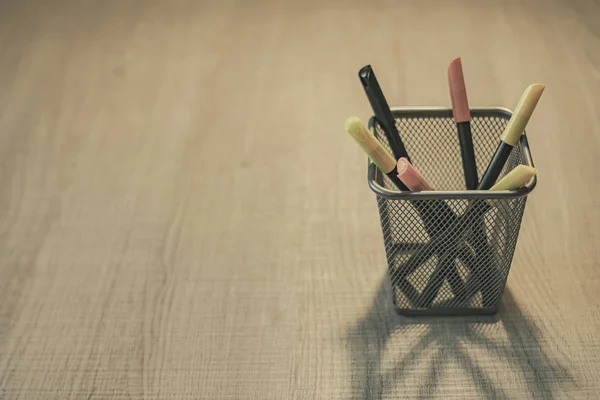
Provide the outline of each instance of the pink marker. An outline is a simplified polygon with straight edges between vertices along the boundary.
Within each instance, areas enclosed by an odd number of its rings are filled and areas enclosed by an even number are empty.
[[[412,191],[431,191],[434,189],[432,187],[421,174],[406,158],[402,157],[397,161],[398,178]]]

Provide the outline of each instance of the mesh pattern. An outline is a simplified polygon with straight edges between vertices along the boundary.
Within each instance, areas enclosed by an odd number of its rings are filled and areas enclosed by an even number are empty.
[[[394,304],[400,313],[415,315],[492,313],[497,310],[508,275],[517,240],[527,197],[488,200],[470,199],[400,200],[377,196],[389,273],[394,291]],[[435,117],[397,118],[397,126],[413,163],[437,190],[464,190],[465,186],[456,126],[451,118]],[[479,175],[480,179],[498,144],[498,140],[507,121],[501,116],[474,117],[471,123]],[[522,163],[521,149],[515,147],[500,177]],[[379,183],[391,190],[398,190],[384,174],[378,174]],[[385,136],[375,122],[375,135],[390,150]]]

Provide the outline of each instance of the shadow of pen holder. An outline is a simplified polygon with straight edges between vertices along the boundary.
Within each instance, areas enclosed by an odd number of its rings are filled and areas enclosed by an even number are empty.
[[[412,162],[434,188],[436,192],[399,192],[395,185],[371,163],[368,175],[369,186],[376,193],[395,308],[399,314],[412,316],[441,315],[483,315],[496,313],[504,290],[515,249],[527,197],[536,185],[536,177],[524,187],[513,191],[466,191],[458,137],[451,110],[432,108],[401,108],[393,110],[397,126]],[[511,111],[500,108],[480,108],[471,110],[471,126],[479,178],[483,174],[498,144],[499,138],[511,115]],[[499,178],[520,164],[533,166],[526,135],[522,135],[519,145],[514,148]],[[370,125],[377,138],[390,151],[385,135],[373,118]]]

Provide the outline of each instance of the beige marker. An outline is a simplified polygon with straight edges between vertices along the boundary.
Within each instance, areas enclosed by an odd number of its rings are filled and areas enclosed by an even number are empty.
[[[389,153],[358,117],[349,117],[345,124],[345,129],[354,139],[381,171],[387,175],[400,190],[409,190],[403,182],[401,182],[397,175],[396,162]]]
[[[349,117],[345,124],[345,129],[354,139],[381,171],[387,174],[395,168],[396,162],[379,141],[375,137],[371,132],[358,117]]]
[[[528,122],[545,88],[545,86],[541,84],[532,84],[526,88],[515,109],[513,114],[505,128],[501,138],[502,141],[514,147],[518,142],[520,137],[523,133]]]
[[[501,137],[501,141],[477,187],[478,190],[486,190],[492,187],[500,174],[512,150],[517,144],[544,90],[545,86],[540,84],[532,84],[526,88],[520,100]]]
[[[494,185],[489,190],[493,191],[508,190],[514,190],[519,188],[523,186],[529,182],[533,177],[537,175],[537,169],[529,166],[523,165],[519,165],[516,167]]]

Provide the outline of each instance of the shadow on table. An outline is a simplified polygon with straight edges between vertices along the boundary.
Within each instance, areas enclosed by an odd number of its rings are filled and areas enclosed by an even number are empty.
[[[427,358],[425,351],[433,351],[434,355],[425,371],[427,384],[420,388],[418,398],[431,398],[435,393],[444,364],[447,360],[458,364],[485,398],[509,399],[501,386],[495,384],[485,369],[464,349],[475,348],[479,351],[488,351],[494,359],[501,360],[514,370],[524,375],[530,394],[536,398],[553,399],[557,388],[574,385],[574,379],[560,363],[549,358],[540,346],[541,335],[537,327],[523,315],[509,289],[505,291],[499,313],[495,316],[485,317],[428,317],[408,318],[397,315],[392,304],[389,280],[384,279],[368,312],[349,331],[347,337],[352,363],[352,390],[354,399],[379,399],[399,384],[411,385],[406,379],[412,368]],[[391,370],[381,371],[381,362],[385,354],[388,342],[393,335],[407,333],[416,328],[425,332]],[[486,337],[486,331],[504,330],[508,342],[501,342]],[[424,370],[420,367],[414,371]]]

